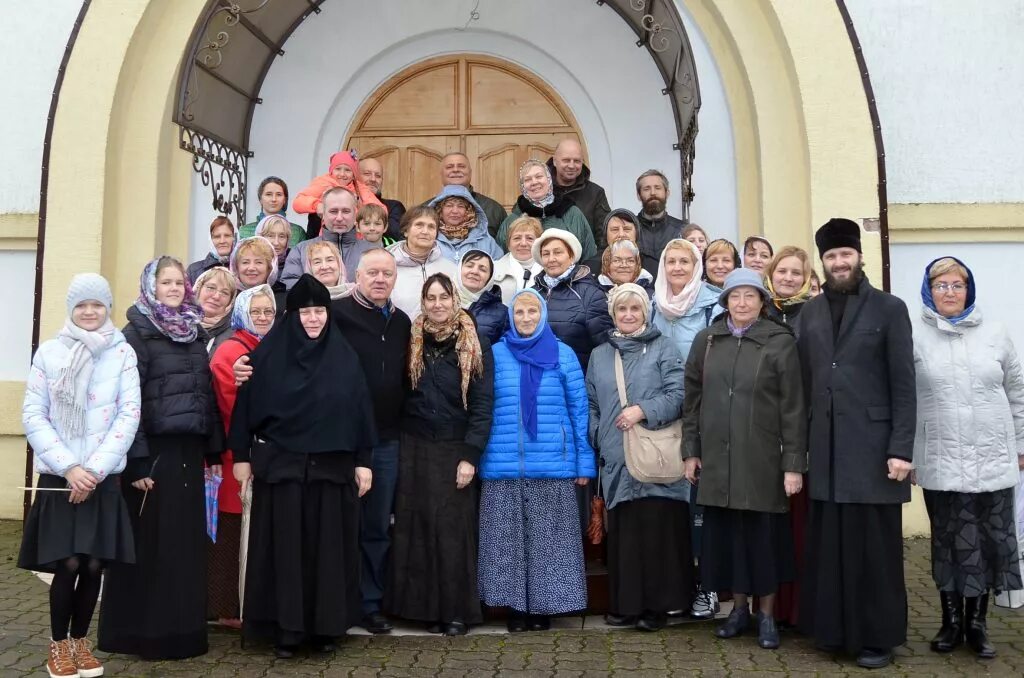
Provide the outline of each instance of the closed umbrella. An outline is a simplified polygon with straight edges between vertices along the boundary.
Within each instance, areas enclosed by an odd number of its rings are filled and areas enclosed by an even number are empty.
[[[244,618],[244,595],[250,523],[252,500],[252,481],[248,480],[245,484],[241,497],[242,509],[239,554],[239,602],[240,618]]]

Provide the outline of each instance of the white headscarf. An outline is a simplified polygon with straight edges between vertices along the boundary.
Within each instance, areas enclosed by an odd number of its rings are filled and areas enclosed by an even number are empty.
[[[461,309],[468,310],[471,305],[476,302],[489,287],[494,279],[494,275],[495,263],[493,258],[485,252],[481,250],[471,249],[462,254],[458,263],[459,272],[454,280],[454,284],[459,296]],[[461,271],[463,261],[470,252],[479,252],[490,261],[491,274],[479,291],[473,292],[467,289],[463,284]]]
[[[669,320],[675,320],[687,314],[695,304],[703,284],[703,264],[701,256],[696,246],[686,240],[676,238],[667,243],[660,256],[658,274],[654,284],[655,291],[654,302],[662,315]],[[679,294],[672,295],[665,268],[666,253],[672,248],[681,248],[688,250],[695,261],[692,275],[690,280]]]

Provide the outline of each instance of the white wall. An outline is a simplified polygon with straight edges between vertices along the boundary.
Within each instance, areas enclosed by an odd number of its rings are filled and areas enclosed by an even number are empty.
[[[886,151],[889,198],[894,203],[941,202],[1024,202],[1024,125],[1020,124],[1024,100],[1024,7],[1022,0],[989,0],[969,2],[958,0],[847,0],[866,59],[878,105]]]
[[[562,96],[578,121],[588,146],[593,180],[605,187],[612,207],[638,208],[633,181],[640,172],[655,166],[666,173],[675,192],[669,209],[678,215],[681,204],[679,153],[672,150],[676,132],[669,101],[660,92],[664,82],[646,51],[637,48],[631,30],[611,8],[586,0],[519,0],[515,3],[484,0],[479,5],[480,19],[461,31],[475,0],[454,0],[441,4],[325,2],[322,14],[306,19],[284,47],[286,54],[272,65],[260,94],[264,101],[255,111],[251,139],[249,214],[259,211],[254,189],[265,175],[274,174],[286,179],[293,195],[313,176],[323,172],[327,156],[339,147],[356,111],[386,79],[405,68],[429,57],[458,52],[478,52],[506,59],[536,73]],[[703,100],[694,184],[697,195],[691,216],[717,235],[735,237],[737,230],[733,142],[724,91],[705,42],[685,16],[697,62]],[[192,258],[199,258],[206,248],[207,227],[213,215],[208,190],[194,179]],[[352,26],[388,26],[385,40],[380,32],[352,30]],[[335,50],[324,48],[344,34],[344,59]]]
[[[15,281],[13,292],[5,293],[3,331],[0,331],[0,381],[22,381],[27,377],[31,356],[32,309],[34,296],[35,251],[0,251],[0,268],[6,281]]]

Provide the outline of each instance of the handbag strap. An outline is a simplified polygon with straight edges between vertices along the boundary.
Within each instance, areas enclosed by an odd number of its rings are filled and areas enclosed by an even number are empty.
[[[614,362],[615,372],[615,377],[621,405],[624,409],[627,405],[627,399],[624,381],[624,374],[623,363],[620,352],[616,349]]]

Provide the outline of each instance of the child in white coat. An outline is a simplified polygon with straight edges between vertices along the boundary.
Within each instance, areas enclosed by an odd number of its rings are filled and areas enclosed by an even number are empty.
[[[34,502],[26,522],[18,563],[21,568],[54,573],[50,591],[51,639],[47,669],[51,678],[67,676],[93,677],[103,675],[103,667],[93,655],[86,636],[100,590],[102,568],[111,561],[134,563],[135,553],[130,517],[119,487],[119,477],[140,421],[140,389],[135,352],[109,320],[113,300],[108,282],[100,275],[88,273],[74,276],[67,295],[67,318],[57,337],[42,344],[33,357],[23,408],[23,423],[39,477]]]

